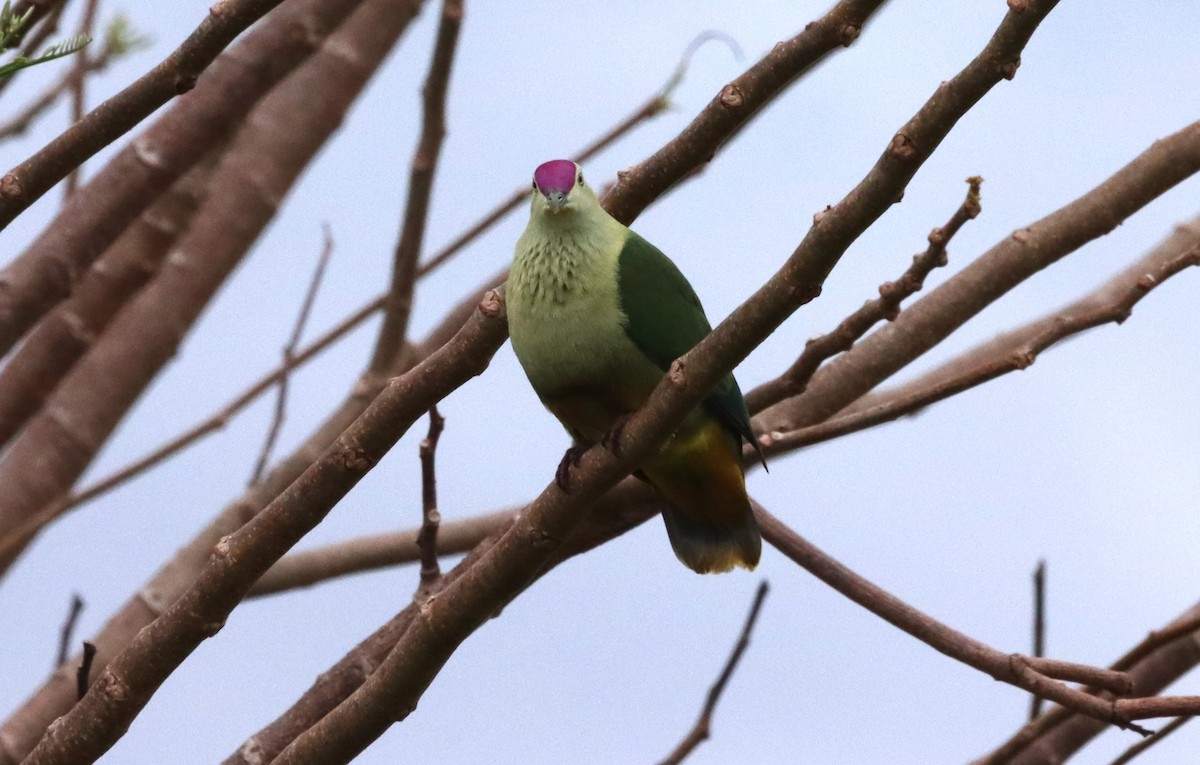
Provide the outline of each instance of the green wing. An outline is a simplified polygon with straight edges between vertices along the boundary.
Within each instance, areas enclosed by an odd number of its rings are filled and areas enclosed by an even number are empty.
[[[634,232],[630,231],[618,259],[618,285],[621,307],[627,318],[626,334],[665,373],[673,361],[690,350],[712,330],[700,302],[689,283],[673,262],[658,249]],[[706,408],[721,419],[728,428],[759,448],[752,429],[745,401],[734,377],[731,373],[723,379],[704,401]]]

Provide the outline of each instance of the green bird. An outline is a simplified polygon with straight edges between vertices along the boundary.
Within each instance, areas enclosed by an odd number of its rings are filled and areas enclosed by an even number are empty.
[[[540,165],[534,172],[530,221],[517,243],[507,289],[508,318],[513,349],[540,400],[564,426],[574,441],[555,476],[565,490],[570,470],[584,450],[597,442],[616,447],[624,420],[644,404],[674,360],[686,353],[712,330],[693,288],[669,257],[607,213],[573,161],[557,159]],[[761,556],[761,535],[746,493],[742,457],[744,440],[759,449],[742,393],[730,374],[688,416],[666,445],[644,462],[636,476],[650,483],[671,506],[662,514],[674,552],[685,565],[699,573],[724,572],[738,565],[753,570]]]

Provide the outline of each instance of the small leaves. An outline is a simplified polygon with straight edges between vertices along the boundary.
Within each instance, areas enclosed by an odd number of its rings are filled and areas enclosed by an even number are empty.
[[[4,65],[0,66],[0,77],[11,77],[21,70],[67,56],[84,49],[91,41],[91,37],[87,35],[76,35],[48,48],[38,58],[31,59],[26,56],[20,56]],[[4,35],[12,29],[10,19],[0,16],[0,35]],[[4,8],[0,13],[9,11],[7,1]],[[0,37],[0,48],[3,42],[8,37]]]

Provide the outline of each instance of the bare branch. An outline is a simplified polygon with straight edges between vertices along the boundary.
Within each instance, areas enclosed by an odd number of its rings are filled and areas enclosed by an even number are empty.
[[[1034,603],[1032,656],[1039,658],[1044,657],[1045,633],[1045,592],[1046,564],[1045,560],[1039,560],[1033,575]],[[1034,694],[1032,698],[1029,720],[1038,718],[1041,711],[1042,699]]]
[[[915,172],[962,115],[1006,75],[1012,76],[1021,50],[1055,3],[1030,2],[1021,13],[1009,12],[981,54],[958,75],[942,85],[894,139],[878,163],[844,200],[821,216],[780,270],[690,352],[675,362],[644,407],[628,419],[620,446],[620,456],[601,447],[587,450],[574,474],[569,498],[554,482],[519,516],[515,524],[473,568],[451,584],[416,617],[388,657],[361,688],[277,756],[277,765],[313,762],[347,762],[396,721],[404,719],[457,646],[502,605],[515,597],[567,536],[580,515],[672,433],[685,416],[719,380],[802,304],[815,297],[830,270],[853,241],[893,203]]]
[[[393,258],[392,280],[384,305],[384,318],[369,367],[371,372],[378,374],[390,367],[393,357],[406,339],[417,273],[417,263],[422,249],[434,179],[445,133],[445,104],[451,71],[464,12],[463,0],[443,0],[436,41],[423,91],[423,119],[421,133],[411,166],[404,218]]]
[[[213,635],[259,576],[290,547],[321,520],[332,507],[378,461],[413,422],[446,393],[482,371],[506,337],[502,295],[492,291],[456,337],[406,374],[393,379],[368,408],[306,472],[240,530],[222,540],[187,593],[129,642],[128,646],[109,664],[97,685],[123,689],[119,694],[92,690],[47,733],[26,759],[26,765],[43,765],[97,758],[115,742],[165,678],[204,639]]]
[[[78,360],[104,332],[115,315],[158,271],[163,260],[204,198],[219,153],[215,151],[196,166],[140,216],[93,266],[72,295],[43,318],[0,371],[0,443],[6,444],[38,410]]]
[[[0,462],[0,480],[8,490],[0,499],[0,567],[8,564],[47,520],[53,504],[76,480],[159,369],[168,362],[197,318],[276,212],[278,204],[312,158],[341,124],[343,116],[417,11],[408,0],[381,0],[362,7],[329,38],[326,45],[256,107],[254,117],[226,152],[211,181],[211,192],[161,272],[117,317],[108,330],[76,366]],[[346,66],[347,51],[354,51],[359,65]],[[99,392],[92,386],[95,379],[107,380]],[[30,460],[39,466],[29,471]]]
[[[77,279],[144,209],[215,146],[227,140],[264,95],[319,48],[325,37],[354,10],[362,0],[291,0],[249,32],[231,52],[217,60],[186,99],[182,99],[125,148],[62,206],[53,221],[20,256],[0,272],[5,289],[0,295],[0,356],[6,353],[44,313],[68,295]],[[0,180],[0,227],[4,226],[68,172],[173,96],[192,87],[195,75],[238,33],[280,0],[231,0],[213,6],[207,19],[173,54],[126,90],[100,105],[81,121]]]
[[[187,591],[221,538],[239,529],[300,477],[382,391],[388,379],[373,375],[363,375],[352,387],[345,399],[286,459],[278,461],[261,483],[233,499],[138,590],[122,604],[93,639],[98,649],[97,667],[103,667],[147,626]],[[0,727],[0,742],[7,750],[0,750],[1,763],[14,765],[32,750],[49,724],[70,709],[75,702],[74,683],[60,673],[53,673]],[[501,281],[495,276],[452,309],[422,342],[398,357],[391,375],[401,375],[446,344],[471,316],[491,285]],[[385,13],[384,20],[395,19],[396,13],[388,7],[390,0],[379,0],[375,8]],[[450,544],[455,523],[441,533],[443,547]],[[617,510],[612,514],[619,519],[623,515]]]
[[[1037,694],[1100,721],[1148,735],[1149,731],[1135,724],[1133,720],[1189,713],[1200,713],[1200,697],[1185,696],[1161,698],[1150,697],[1111,700],[1068,687],[1057,680],[1076,681],[1104,685],[1128,694],[1134,686],[1132,679],[1122,673],[1075,664],[1001,653],[929,617],[868,581],[818,549],[760,507],[755,508],[765,539],[799,565],[837,591],[888,622],[941,652],[996,679]]]
[[[866,22],[887,0],[841,0],[821,18],[808,24],[801,33],[777,45],[757,63],[723,88],[677,137],[640,164],[620,173],[618,184],[605,195],[605,205],[612,215],[628,226],[649,204],[711,160],[719,148],[742,130],[759,110],[776,98],[788,86],[837,49],[848,46],[858,38]]]
[[[152,70],[78,122],[33,156],[15,167],[0,179],[0,231],[30,205],[74,168],[129,130],[167,101],[191,89],[199,76],[228,44],[255,21],[279,4],[279,0],[230,0],[210,9],[209,15],[184,43]]]
[[[932,230],[928,237],[929,245],[925,251],[914,256],[912,264],[897,281],[884,283],[879,289],[880,297],[870,301],[841,322],[834,331],[808,341],[803,352],[796,362],[780,377],[756,387],[747,397],[747,406],[752,411],[760,411],[788,397],[800,394],[820,365],[834,355],[848,350],[879,321],[896,319],[903,300],[919,291],[931,270],[947,264],[946,245],[967,221],[975,218],[981,210],[980,199],[981,177],[975,176],[968,179],[969,188],[966,198],[943,227]]]
[[[823,366],[814,376],[804,393],[767,410],[758,417],[759,431],[790,431],[825,421],[944,339],[977,313],[1029,277],[1119,225],[1128,216],[1200,169],[1200,121],[1157,141],[1134,160],[1078,199],[1027,227],[1018,230],[903,311],[897,319],[863,339],[854,348]]]
[[[60,631],[60,641],[55,666],[60,667],[68,661],[70,647],[78,619],[85,605],[84,601],[78,593],[73,593],[68,613]]]
[[[1028,368],[1043,351],[1076,334],[1109,323],[1121,323],[1131,314],[1132,308],[1156,286],[1190,266],[1200,265],[1200,244],[1180,254],[1169,242],[1157,248],[1095,292],[1074,303],[972,350],[893,392],[872,397],[871,402],[825,422],[789,432],[772,431],[759,439],[768,454],[781,450],[790,450],[828,440],[915,413],[932,404],[1011,372]]]
[[[83,119],[85,110],[87,77],[90,70],[90,59],[85,52],[76,59],[71,82],[72,101],[71,106],[71,124],[79,123]],[[80,34],[90,39],[93,35],[99,0],[86,0]],[[83,162],[70,169],[64,188],[64,196],[69,197],[76,189]]]
[[[693,727],[667,758],[662,761],[660,765],[677,765],[687,758],[696,747],[710,737],[710,729],[713,712],[727,684],[749,644],[749,638],[757,620],[760,609],[769,589],[768,583],[764,580],[759,586],[741,633],[717,680],[710,688],[699,718]]]
[[[428,596],[441,577],[438,556],[438,533],[441,519],[437,501],[435,462],[437,445],[446,421],[434,405],[429,412],[429,427],[427,435],[422,441],[419,449],[422,483],[422,523],[416,541],[420,556],[420,581],[416,596],[419,601]]]
[[[1127,750],[1112,761],[1111,765],[1125,765],[1150,748],[1160,742],[1192,719],[1192,717],[1179,717],[1169,723],[1149,737],[1130,746]]]
[[[358,538],[286,555],[258,580],[248,594],[249,598],[285,592],[296,588],[310,586],[343,576],[421,561],[422,550],[418,541],[422,526],[409,530]],[[467,553],[484,539],[506,528],[512,521],[517,509],[508,509],[461,520],[443,522],[438,526],[437,551],[439,556]]]
[[[1133,680],[1135,688],[1142,694],[1156,694],[1200,663],[1200,602],[1164,628],[1152,633],[1112,665],[1112,669],[1126,672]],[[1104,724],[1085,716],[1076,715],[1072,710],[1059,707],[1026,724],[996,750],[976,761],[975,765],[1044,765],[1055,762],[1062,762],[1105,728]]]
[[[292,332],[282,352],[283,361],[281,368],[289,371],[296,366],[296,350],[311,312],[333,249],[332,235],[328,223],[322,225],[323,233],[323,246],[307,291],[305,295]],[[251,486],[260,482],[268,464],[276,442],[282,428],[286,413],[289,374],[286,370],[279,378],[278,383],[276,404],[268,433],[249,482]]]

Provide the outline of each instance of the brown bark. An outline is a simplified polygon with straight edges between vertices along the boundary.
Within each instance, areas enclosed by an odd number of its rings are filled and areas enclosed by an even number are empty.
[[[215,172],[208,202],[202,207],[163,270],[120,315],[103,338],[80,361],[38,417],[32,420],[0,465],[0,482],[10,489],[0,502],[0,560],[5,568],[41,527],[54,518],[41,509],[68,490],[144,389],[176,351],[186,332],[274,215],[278,205],[305,166],[340,124],[344,114],[418,9],[410,0],[378,1],[357,11],[326,47],[265,98],[246,128],[237,136]],[[106,387],[97,389],[96,380],[106,380]]]
[[[74,193],[44,232],[0,274],[0,355],[6,354],[40,317],[68,295],[90,265],[148,205],[216,145],[228,139],[263,95],[315,51],[323,40],[362,0],[292,0],[273,13],[240,44],[213,63],[196,87],[110,161],[93,179]],[[239,31],[280,0],[243,0],[215,5],[215,11],[174,54],[136,83],[99,107],[32,158],[0,180],[0,227],[6,225],[38,196],[100,148],[124,134],[182,87],[190,90],[198,74]]]
[[[181,235],[204,197],[218,154],[213,152],[206,161],[199,164],[141,215],[92,267],[72,296],[46,315],[0,372],[0,444],[7,444],[28,419],[35,414],[76,362],[96,341],[116,314],[157,272],[171,247]]]

